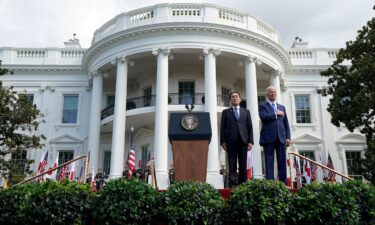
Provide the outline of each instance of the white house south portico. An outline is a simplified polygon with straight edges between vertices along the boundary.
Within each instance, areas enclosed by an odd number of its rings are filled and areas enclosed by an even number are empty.
[[[290,151],[308,152],[317,159],[319,155],[325,156],[330,152],[338,171],[348,174],[350,165],[346,161],[358,152],[364,141],[358,138],[352,146],[346,129],[338,130],[329,124],[329,114],[325,111],[327,100],[317,96],[316,89],[326,84],[318,73],[334,61],[336,49],[310,49],[297,43],[290,49],[283,48],[279,33],[265,22],[244,12],[210,4],[160,4],[119,14],[95,31],[90,48],[48,49],[37,50],[29,49],[0,49],[0,58],[5,66],[19,72],[11,78],[4,77],[3,83],[35,93],[35,102],[39,108],[44,100],[53,107],[64,111],[64,104],[53,106],[68,96],[78,96],[77,110],[77,120],[61,126],[58,111],[46,118],[49,122],[40,132],[48,133],[46,149],[53,145],[49,141],[67,135],[75,137],[56,147],[50,157],[69,151],[75,156],[90,151],[90,169],[102,169],[113,178],[122,176],[130,144],[130,129],[133,125],[136,159],[144,166],[149,155],[154,158],[158,185],[162,190],[169,186],[168,172],[173,161],[168,135],[169,114],[173,112],[186,112],[185,103],[195,104],[194,112],[209,112],[212,129],[212,136],[209,148],[207,166],[207,182],[218,188],[223,188],[223,178],[219,171],[222,165],[226,163],[226,154],[219,144],[219,132],[221,113],[228,105],[229,90],[238,90],[243,98],[242,107],[248,108],[251,113],[254,137],[253,156],[254,177],[263,179],[262,149],[259,145],[260,125],[258,110],[259,101],[264,101],[264,90],[271,85],[277,88],[279,102],[285,105],[291,122],[292,138],[296,140]],[[37,92],[37,85],[55,86],[54,92]],[[34,71],[42,71],[40,80],[32,80],[30,75],[40,73]],[[69,147],[74,138],[81,141],[77,148]],[[69,74],[77,83],[64,81],[64,74]],[[27,155],[39,160],[39,153]],[[52,55],[60,55],[66,57],[54,59]],[[47,70],[45,63],[50,67],[59,70]]]

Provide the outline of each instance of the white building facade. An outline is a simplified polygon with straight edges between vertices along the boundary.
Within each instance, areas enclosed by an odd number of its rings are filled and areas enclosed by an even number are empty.
[[[149,155],[155,159],[157,178],[160,189],[169,186],[168,170],[173,162],[171,148],[168,138],[168,119],[171,112],[186,112],[185,103],[195,104],[194,112],[209,112],[213,136],[209,146],[207,170],[207,182],[218,188],[223,188],[223,179],[219,172],[221,164],[225,164],[225,153],[219,143],[220,118],[222,110],[228,106],[228,92],[234,89],[240,91],[243,99],[243,106],[250,110],[253,122],[255,144],[253,150],[255,178],[263,178],[262,150],[259,144],[260,123],[258,113],[258,103],[264,100],[265,89],[270,85],[276,86],[279,94],[278,101],[286,106],[292,133],[292,145],[289,149],[319,161],[326,161],[329,153],[337,171],[353,176],[353,160],[362,156],[366,138],[358,133],[351,133],[344,127],[336,128],[330,122],[330,115],[326,110],[329,100],[318,95],[316,91],[326,85],[326,79],[320,76],[320,72],[328,67],[335,59],[338,49],[309,48],[305,42],[295,42],[291,48],[283,48],[278,32],[265,22],[244,12],[209,4],[160,4],[119,14],[95,31],[90,49],[80,48],[78,40],[73,39],[65,43],[66,48],[0,48],[0,58],[5,68],[13,70],[15,74],[0,77],[5,86],[14,86],[16,91],[26,91],[32,101],[46,116],[38,132],[47,136],[44,151],[49,151],[49,166],[53,163],[57,155],[66,160],[90,152],[90,168],[103,169],[111,177],[121,177],[126,161],[130,143],[130,128],[134,127],[136,162],[145,165]],[[26,157],[36,161],[32,167],[35,171],[43,151],[28,151]]]

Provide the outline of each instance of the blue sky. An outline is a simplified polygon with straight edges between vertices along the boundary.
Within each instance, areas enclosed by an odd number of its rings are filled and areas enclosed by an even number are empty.
[[[68,40],[75,32],[80,40],[82,47],[89,48],[94,31],[117,14],[141,7],[162,3],[185,2],[202,3],[202,0],[169,0],[164,1],[150,0],[0,0],[0,47],[63,47],[63,42]],[[345,46],[345,42],[355,38],[358,30],[370,19],[374,16],[373,4],[375,4],[372,0],[244,0],[206,0],[205,3],[217,4],[246,12],[263,20],[278,30],[282,38],[284,47],[290,47],[295,36],[299,36],[305,41],[309,41],[309,47],[330,47],[337,48]]]

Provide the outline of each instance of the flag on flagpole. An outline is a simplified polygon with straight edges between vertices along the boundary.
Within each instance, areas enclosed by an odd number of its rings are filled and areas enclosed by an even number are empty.
[[[328,173],[328,181],[332,182],[336,182],[336,174],[334,172],[330,171]],[[328,152],[328,156],[327,167],[333,170],[334,170],[334,168],[332,160],[330,155]]]
[[[134,171],[135,173],[135,158],[134,141],[134,129],[135,128],[131,127],[131,132],[130,136],[131,134],[130,141],[130,147],[128,163],[129,169],[129,175],[131,176]]]
[[[311,169],[309,164],[308,161],[303,159],[303,172],[302,176],[304,177],[306,184],[310,184],[311,182]]]
[[[95,191],[95,172],[94,167],[93,165],[92,170],[91,185],[91,190],[94,191]]]
[[[287,185],[288,187],[292,187],[291,176],[291,169],[290,162],[290,158],[288,158],[287,161]]]
[[[293,166],[296,171],[296,174],[295,181],[298,189],[299,188],[301,187],[301,171],[300,171],[297,159],[297,157],[294,157],[294,164]]]
[[[43,153],[39,164],[38,167],[38,174],[40,174],[44,172],[45,168],[48,163],[48,151],[47,151]]]
[[[69,169],[69,164],[65,165],[61,168],[58,178],[58,181],[63,181],[66,177],[67,172]]]
[[[69,176],[69,181],[74,181],[75,171],[75,162],[76,161],[72,162],[70,169]]]
[[[253,168],[252,153],[254,151],[247,151],[247,180],[251,180],[253,176]]]
[[[44,179],[49,179],[56,180],[57,170],[57,169],[54,170],[49,172],[44,175]],[[58,153],[55,161],[53,165],[47,170],[53,169],[58,167],[59,154]]]
[[[318,167],[316,163],[312,163],[311,176],[311,182],[313,182],[317,180],[317,171]]]
[[[83,174],[84,168],[84,167],[82,164],[80,171],[77,181],[77,182],[81,183],[82,181]]]

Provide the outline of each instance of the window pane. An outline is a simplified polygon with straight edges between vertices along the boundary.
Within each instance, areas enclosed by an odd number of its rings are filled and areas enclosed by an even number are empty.
[[[103,170],[105,174],[109,174],[110,172],[110,168],[111,156],[111,152],[109,151],[105,151],[104,154],[104,159],[103,168],[104,166]]]
[[[142,152],[141,159],[142,167],[144,170],[148,161],[149,149],[149,145],[145,145],[147,146],[142,146]]]
[[[78,103],[78,95],[64,95],[63,113],[62,122],[63,123],[76,123],[77,121]]]
[[[308,95],[296,95],[295,98],[296,116],[296,122],[299,123],[311,123],[310,106],[310,96]]]
[[[184,82],[179,82],[179,104],[195,104],[194,98],[195,92],[195,87],[194,82],[190,81],[186,81]]]
[[[151,106],[152,94],[152,87],[148,87],[143,89],[144,95],[144,107],[146,107]]]
[[[110,106],[115,104],[115,96],[107,96],[107,106]]]
[[[224,106],[228,107],[229,105],[229,94],[230,90],[224,87],[221,88],[221,93],[223,106]]]
[[[23,151],[19,153],[12,153],[11,157],[11,161],[10,162],[14,167],[18,169],[15,169],[16,173],[20,173],[18,174],[21,175],[25,173],[28,168],[26,168],[27,156],[27,151]]]
[[[351,177],[358,180],[362,180],[362,176],[356,172],[361,165],[360,166],[359,160],[361,157],[361,153],[358,151],[346,151],[346,155],[347,167],[349,177]]]

